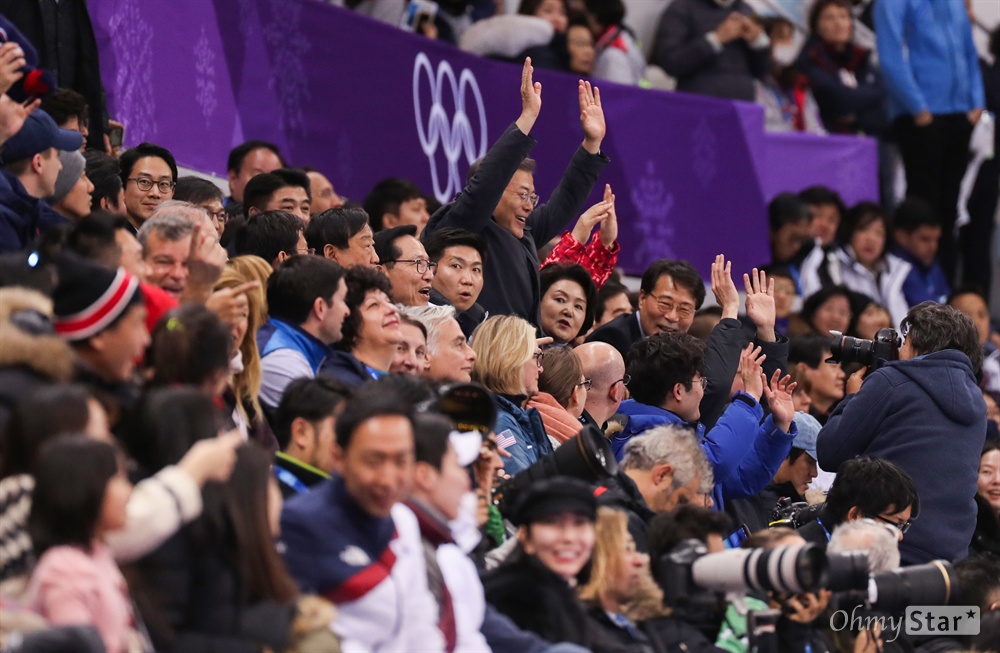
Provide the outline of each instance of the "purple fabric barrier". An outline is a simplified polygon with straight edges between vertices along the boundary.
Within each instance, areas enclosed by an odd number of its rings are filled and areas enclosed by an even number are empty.
[[[126,124],[126,146],[149,140],[169,148],[183,165],[224,175],[228,149],[249,137],[275,141],[291,164],[316,167],[330,177],[338,192],[359,200],[384,176],[406,176],[445,202],[461,189],[469,163],[480,156],[520,113],[519,65],[482,59],[314,0],[217,0],[179,4],[165,0],[91,0],[89,4],[99,45],[110,113]],[[740,272],[767,260],[766,200],[778,192],[825,181],[851,200],[877,197],[875,144],[859,139],[764,134],[762,110],[755,105],[606,84],[601,85],[609,133],[602,148],[612,159],[591,199],[599,202],[604,182],[611,183],[617,198],[623,268],[636,274],[657,257],[672,256],[690,259],[707,277],[713,256],[724,251]],[[536,80],[543,83],[543,108],[532,134],[538,139],[536,187],[543,200],[554,189],[574,149],[582,142],[575,77],[549,71],[536,71]]]

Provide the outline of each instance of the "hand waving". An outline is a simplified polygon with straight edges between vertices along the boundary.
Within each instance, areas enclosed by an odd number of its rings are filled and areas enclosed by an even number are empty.
[[[760,347],[756,347],[751,343],[745,348],[741,354],[738,371],[742,378],[744,386],[744,392],[752,396],[759,401],[765,388],[764,377],[762,370],[762,363],[766,359],[766,355],[762,354]]]
[[[606,126],[599,88],[591,85],[588,81],[579,80],[578,89],[580,112],[580,122],[585,136],[583,147],[592,154],[597,154],[600,150],[603,139],[606,133]]]
[[[780,370],[775,370],[770,382],[770,387],[763,385],[763,392],[766,397],[773,416],[775,425],[787,434],[794,418],[795,409],[792,396],[797,384],[791,381],[791,377],[787,375],[780,379]]]
[[[540,113],[542,86],[540,82],[533,82],[533,68],[530,57],[525,59],[522,73],[520,90],[522,102],[522,112],[516,122],[519,129],[525,134],[529,134]]]
[[[769,342],[775,342],[774,328],[776,315],[774,296],[774,279],[767,280],[766,272],[754,268],[751,275],[744,274],[744,284],[746,292],[745,306],[747,315],[754,323],[762,340]]]
[[[731,276],[731,262],[726,262],[724,254],[718,254],[711,267],[711,273],[712,291],[723,311],[722,318],[729,318],[734,319],[738,316],[739,294]]]
[[[0,93],[6,93],[24,74],[21,70],[26,64],[25,53],[18,43],[13,41],[9,41],[0,46]]]
[[[29,115],[40,106],[41,100],[37,98],[28,101],[24,104],[18,103],[5,94],[0,94],[0,145],[20,130]]]
[[[618,233],[618,226],[615,205],[615,196],[612,192],[610,184],[606,184],[604,196],[604,201],[610,203],[607,217],[601,223],[599,235],[602,243],[606,249],[611,250],[614,246]]]

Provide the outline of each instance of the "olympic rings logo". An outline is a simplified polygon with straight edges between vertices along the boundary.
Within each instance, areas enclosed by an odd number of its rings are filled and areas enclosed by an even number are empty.
[[[457,79],[448,61],[441,61],[435,72],[427,55],[421,52],[415,59],[413,78],[413,93],[416,124],[422,150],[429,160],[435,197],[444,204],[451,201],[464,185],[458,169],[458,163],[463,154],[468,164],[484,156],[487,150],[487,123],[484,103],[474,75],[469,69],[463,69]],[[422,72],[426,74],[430,89],[431,105],[425,128],[421,103],[421,84]],[[473,131],[473,125],[466,111],[465,100],[470,93],[475,102],[478,115],[478,143]],[[442,102],[445,88],[450,88],[456,111],[450,120]],[[443,185],[436,161],[438,150],[442,145],[448,173]]]

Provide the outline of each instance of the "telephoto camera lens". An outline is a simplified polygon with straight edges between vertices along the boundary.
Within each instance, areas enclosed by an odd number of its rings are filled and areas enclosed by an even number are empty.
[[[869,582],[869,573],[867,553],[860,551],[840,553],[827,553],[827,577],[825,583],[825,589],[835,592],[867,590]]]
[[[889,612],[898,612],[911,605],[948,605],[953,597],[957,597],[959,590],[957,577],[950,563],[942,560],[936,560],[928,563],[875,574],[871,577],[868,587],[868,599],[873,608]]]
[[[764,549],[734,549],[701,557],[692,563],[692,579],[698,586],[720,592],[745,592],[749,590],[795,594],[814,591],[823,586],[827,568],[826,557],[822,549],[812,544],[804,544]]]

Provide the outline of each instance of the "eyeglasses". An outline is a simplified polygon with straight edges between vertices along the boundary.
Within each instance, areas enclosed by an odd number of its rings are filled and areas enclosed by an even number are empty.
[[[617,383],[621,383],[626,387],[630,384],[631,378],[629,374],[625,374],[623,378],[618,380],[613,383],[612,382],[612,386]]]
[[[423,274],[430,270],[435,273],[438,266],[437,262],[433,262],[426,259],[395,259],[397,260],[384,261],[383,264],[398,263],[414,263],[417,274]]]
[[[585,380],[574,385],[577,387],[583,386],[586,390],[590,390],[592,386],[592,379],[585,379]]]
[[[292,255],[314,255],[316,251],[315,248],[297,248],[293,250],[286,250],[286,253]]]
[[[152,179],[141,177],[137,178],[129,178],[125,181],[133,181],[141,192],[148,192],[155,185],[162,194],[170,193],[175,187],[175,182],[162,180],[155,183]]]
[[[506,192],[514,193],[521,201],[523,203],[531,202],[532,207],[536,207],[540,199],[538,195],[534,193],[530,194],[524,191],[516,191],[510,190]]]
[[[893,527],[903,534],[907,533],[913,523],[910,520],[902,523],[895,522],[881,516],[876,516],[876,519],[889,525]]]
[[[694,315],[695,311],[694,307],[687,304],[676,304],[672,301],[668,299],[660,298],[650,295],[650,296],[656,303],[659,310],[665,314],[669,314],[675,310],[678,317],[682,319],[687,319]]]
[[[534,353],[532,357],[538,367],[541,368],[542,366],[542,362],[543,352],[539,351],[539,352]]]
[[[696,382],[700,384],[703,390],[707,389],[707,387],[709,383],[709,381],[707,377],[702,376],[702,377],[697,380]]]

